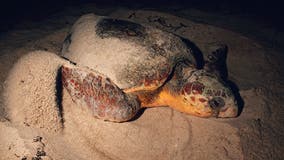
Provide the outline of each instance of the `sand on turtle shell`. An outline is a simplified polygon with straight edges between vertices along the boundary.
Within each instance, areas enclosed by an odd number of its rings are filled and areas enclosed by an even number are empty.
[[[45,146],[44,150],[48,156],[42,156],[43,159],[165,159],[273,159],[281,159],[283,148],[282,142],[283,138],[283,113],[281,109],[281,96],[276,97],[276,88],[283,85],[272,83],[275,76],[272,71],[276,70],[266,57],[267,50],[253,41],[236,33],[226,30],[207,25],[195,23],[191,21],[175,17],[167,14],[147,11],[135,11],[136,16],[132,20],[156,26],[184,36],[192,40],[202,51],[206,52],[205,44],[216,41],[221,41],[229,45],[229,53],[227,62],[229,74],[229,78],[237,84],[244,102],[244,108],[242,114],[236,119],[202,119],[183,114],[168,108],[153,108],[145,110],[138,119],[124,123],[118,123],[102,122],[91,117],[90,113],[76,107],[64,89],[62,102],[64,123],[61,127],[57,120],[56,107],[49,105],[55,102],[51,101],[45,106],[54,111],[47,113],[40,126],[34,125],[27,126],[12,121],[18,118],[21,123],[22,118],[9,115],[3,118],[0,127],[0,159],[19,159],[25,157],[31,158],[37,152],[33,149],[37,144],[32,140],[36,136],[42,136]],[[6,67],[0,69],[4,74],[18,78],[16,73],[11,70],[12,66],[21,66],[21,60],[15,63],[18,58],[28,53],[30,50],[44,48],[59,55],[60,47],[68,30],[64,28],[47,36],[29,43],[21,42],[23,46],[19,49],[12,49],[7,47],[7,54],[1,55],[1,66]],[[160,16],[173,26],[181,23],[191,27],[173,30],[160,24],[148,22],[150,16]],[[19,87],[14,86],[15,90],[6,90],[6,94],[10,94],[10,99],[3,99],[13,105],[5,107],[6,112],[11,106],[15,112],[14,103],[20,103],[17,90]],[[53,70],[52,67],[44,68],[46,62],[38,57],[43,63],[31,62],[30,66],[38,65],[31,69],[37,72],[41,70]],[[49,79],[39,80],[29,85],[45,87],[54,82],[54,77]],[[134,11],[120,10],[112,14],[121,18],[128,18]],[[51,128],[62,128],[61,132],[50,132]],[[17,72],[23,74],[27,68],[19,68]],[[6,79],[5,87],[13,82]],[[39,103],[29,108],[34,111]],[[37,55],[29,54],[33,60]],[[34,96],[33,92],[28,92],[29,96]],[[50,122],[54,123],[55,127],[49,126]],[[56,119],[45,124],[51,118]],[[25,115],[19,112],[20,117]],[[253,64],[250,59],[254,59]],[[36,73],[41,75],[46,73]],[[27,99],[28,103],[33,103]],[[49,96],[44,94],[41,96]]]

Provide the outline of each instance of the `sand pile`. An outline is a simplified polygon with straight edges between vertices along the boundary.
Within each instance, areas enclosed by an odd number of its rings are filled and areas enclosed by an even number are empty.
[[[54,54],[48,52],[40,51],[36,51],[22,57],[11,70],[9,76],[6,81],[5,97],[7,109],[9,117],[14,124],[29,126],[45,129],[48,132],[56,132],[60,131],[62,127],[61,124],[62,119],[60,113],[62,108],[61,103],[62,100],[59,97],[63,94],[59,92],[62,90],[60,79],[61,79],[59,72],[62,64],[67,64],[67,61]]]
[[[202,119],[183,114],[168,108],[153,108],[145,110],[136,120],[124,123],[117,123],[105,122],[92,118],[90,113],[78,108],[71,100],[67,93],[63,88],[62,108],[56,104],[56,77],[59,65],[67,62],[54,55],[59,53],[64,37],[68,30],[64,28],[33,42],[53,52],[34,52],[23,57],[30,49],[29,45],[24,45],[13,54],[17,55],[11,63],[20,56],[22,58],[14,64],[12,69],[6,68],[0,71],[7,74],[4,93],[6,105],[5,110],[9,113],[6,121],[0,123],[0,159],[19,159],[25,156],[29,158],[36,156],[36,148],[42,143],[34,142],[34,137],[40,136],[45,146],[40,148],[46,154],[40,158],[53,159],[179,159],[281,159],[281,149],[283,152],[283,114],[281,106],[284,97],[278,96],[280,92],[275,88],[284,87],[280,84],[273,84],[274,80],[281,78],[273,70],[279,70],[276,65],[271,65],[271,61],[278,63],[277,59],[266,57],[271,51],[264,48],[254,41],[233,32],[208,25],[196,23],[166,14],[147,11],[135,11],[119,10],[111,14],[115,17],[130,19],[134,21],[146,23],[188,38],[206,54],[206,44],[218,41],[225,43],[229,46],[229,50],[227,62],[229,77],[239,88],[244,109],[241,115],[234,119]],[[0,61],[8,60],[4,58]]]

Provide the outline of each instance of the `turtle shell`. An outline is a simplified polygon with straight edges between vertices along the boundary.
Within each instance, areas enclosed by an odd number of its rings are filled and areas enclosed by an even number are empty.
[[[196,63],[191,52],[192,52],[182,40],[181,38],[173,34],[148,26],[142,24],[138,24],[130,21],[115,19],[88,14],[83,16],[77,20],[65,40],[62,51],[62,55],[68,59],[76,63],[80,66],[86,66],[95,70],[107,76],[120,88],[127,92],[131,92],[143,90],[154,90],[163,85],[173,72],[176,65],[180,62],[185,62],[190,65],[195,66]]]

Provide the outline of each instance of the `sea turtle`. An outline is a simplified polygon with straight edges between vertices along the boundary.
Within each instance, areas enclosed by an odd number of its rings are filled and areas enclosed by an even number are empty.
[[[66,88],[73,101],[82,106],[90,109],[93,113],[94,117],[105,120],[117,122],[123,122],[132,119],[141,108],[150,107],[168,106],[182,112],[200,117],[236,117],[238,113],[238,107],[234,96],[229,86],[220,78],[218,69],[221,64],[226,51],[226,45],[217,45],[209,55],[209,59],[205,61],[204,69],[198,69],[193,49],[185,43],[185,39],[171,33],[163,31],[153,27],[125,20],[99,16],[92,14],[87,14],[77,20],[66,38],[62,50],[62,56],[77,64],[77,66],[65,65],[62,66],[62,80],[64,88]]]

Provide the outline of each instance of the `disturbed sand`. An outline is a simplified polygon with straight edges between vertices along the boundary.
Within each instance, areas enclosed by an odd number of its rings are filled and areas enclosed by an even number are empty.
[[[195,22],[168,14],[149,11],[131,11],[123,9],[111,10],[102,14],[109,14],[114,17],[129,19],[133,21],[146,23],[188,38],[198,46],[202,51],[206,53],[206,44],[217,41],[225,42],[230,47],[227,59],[228,77],[237,85],[241,97],[240,102],[244,109],[239,117],[232,119],[202,119],[183,114],[168,108],[153,108],[145,110],[136,120],[124,123],[114,123],[104,122],[94,119],[87,112],[76,107],[64,91],[62,102],[64,123],[62,129],[50,130],[49,125],[57,121],[49,121],[48,117],[53,115],[42,111],[43,120],[39,122],[35,120],[39,114],[30,112],[31,116],[25,116],[26,119],[41,125],[33,127],[29,124],[22,123],[21,119],[15,122],[11,114],[15,113],[22,117],[26,112],[25,108],[22,113],[17,110],[17,106],[22,107],[18,93],[22,92],[20,83],[16,83],[18,76],[25,75],[29,73],[24,67],[29,67],[37,73],[40,69],[50,70],[57,62],[50,60],[48,64],[38,61],[34,63],[30,62],[25,64],[21,71],[21,67],[12,68],[20,63],[19,59],[31,51],[38,50],[43,50],[59,54],[64,39],[71,25],[81,14],[70,11],[50,18],[34,27],[12,31],[1,38],[0,43],[1,52],[0,56],[1,102],[0,113],[1,117],[0,128],[0,159],[20,159],[25,157],[30,158],[36,156],[38,150],[43,151],[47,155],[39,157],[46,159],[179,159],[283,159],[284,122],[283,103],[283,66],[281,62],[283,55],[269,48],[262,46],[256,41],[234,32],[221,28]],[[27,85],[41,86],[42,81],[38,80]],[[52,79],[44,74],[40,77],[51,83]],[[35,96],[32,91],[25,96]],[[29,111],[39,106],[29,106]],[[41,136],[41,140],[33,139],[37,136]],[[13,90],[6,89],[12,84]],[[85,9],[90,12],[90,8]],[[95,11],[100,12],[100,8]]]

